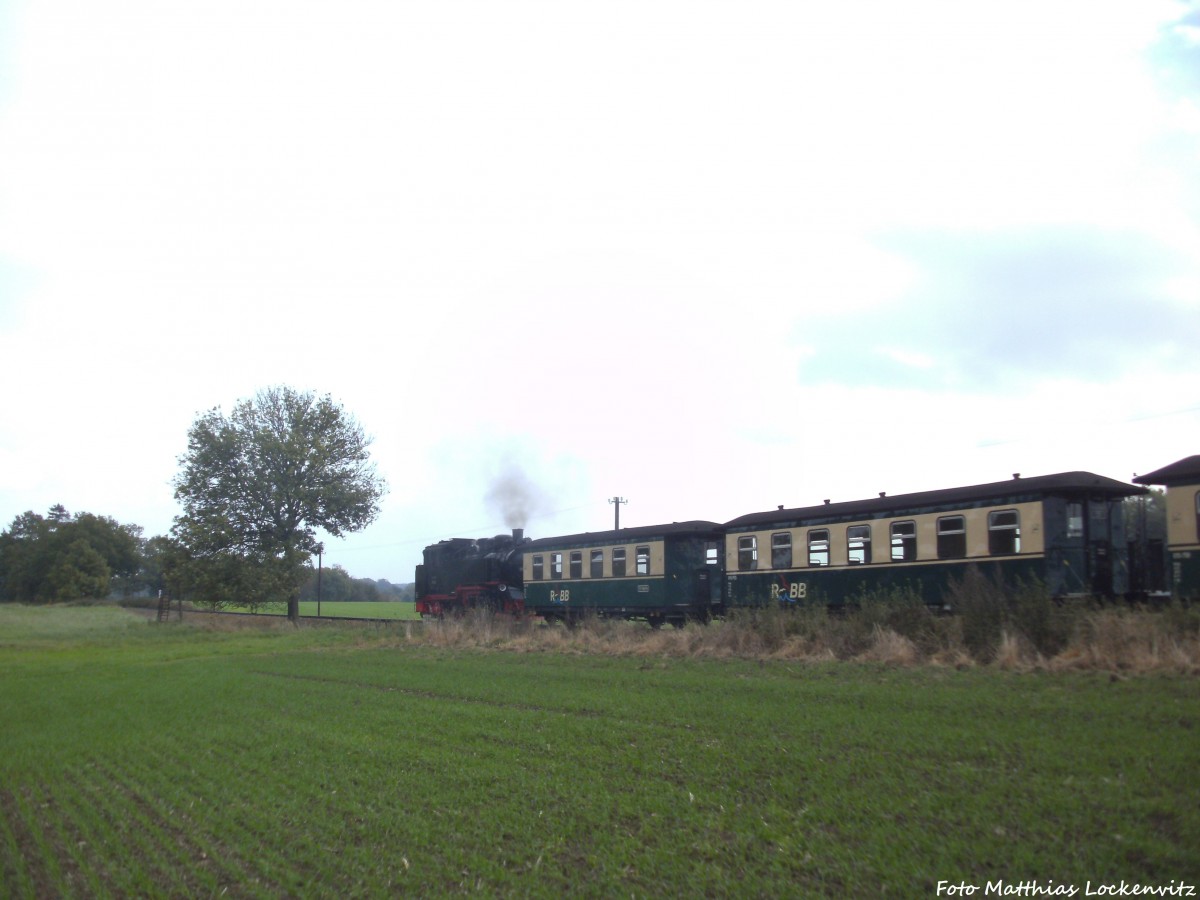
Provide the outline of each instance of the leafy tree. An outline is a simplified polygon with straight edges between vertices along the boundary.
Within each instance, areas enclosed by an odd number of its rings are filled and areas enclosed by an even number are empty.
[[[168,590],[167,579],[171,564],[174,545],[172,539],[163,535],[157,535],[140,543],[140,566],[136,577],[130,581],[129,593],[134,593],[141,589],[154,596],[161,590]]]
[[[103,556],[83,538],[73,540],[64,552],[57,554],[47,574],[42,590],[42,597],[52,601],[60,601],[91,597],[102,597],[107,596],[112,574]]]
[[[353,580],[341,565],[325,566],[320,575],[320,599],[327,602],[343,602],[352,599]],[[314,601],[318,599],[318,572],[313,568],[307,575],[301,591],[301,598],[307,601]]]
[[[378,587],[372,579],[353,579],[350,600],[354,602],[379,602],[383,599],[380,594]]]
[[[295,588],[296,574],[289,569],[290,560],[285,557],[272,557],[267,555],[229,551],[217,552],[194,552],[180,540],[174,540],[165,575],[166,589],[178,596],[191,596],[200,598],[215,607],[235,605],[257,611],[261,606],[289,597]]]
[[[29,511],[16,517],[9,529],[0,534],[0,599],[21,602],[44,602],[108,596],[114,576],[128,578],[137,572],[140,562],[138,547],[141,530],[137,525],[121,525],[111,518],[84,512],[72,518],[61,504],[56,504],[45,518]]]
[[[339,564],[324,568],[321,574],[319,599],[326,602],[378,602],[384,599],[376,582],[368,578],[355,579]],[[301,599],[305,601],[316,601],[318,597],[318,574],[315,568],[309,572],[301,590]]]
[[[15,517],[9,528],[0,535],[0,597],[6,601],[29,602],[35,600],[48,569],[49,562],[46,547],[49,529],[45,519],[30,510]]]
[[[76,515],[68,527],[59,527],[55,535],[67,534],[71,542],[81,538],[98,552],[115,576],[130,577],[136,574],[140,565],[140,547],[142,530],[140,526],[119,524],[113,518],[98,516],[84,512]]]
[[[188,590],[207,599],[262,602],[268,599],[288,599],[289,618],[298,619],[299,589],[307,573],[309,557],[317,550],[317,528],[336,536],[362,529],[376,518],[385,486],[368,457],[369,440],[355,420],[330,398],[275,386],[237,404],[228,417],[216,408],[200,415],[189,430],[187,451],[181,459],[182,470],[175,480],[176,496],[184,508],[171,530],[185,555],[177,571]]]

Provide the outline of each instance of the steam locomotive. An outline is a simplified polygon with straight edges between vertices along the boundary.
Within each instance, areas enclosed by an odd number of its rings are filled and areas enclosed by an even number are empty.
[[[940,606],[943,587],[971,565],[1002,581],[1037,578],[1056,596],[1132,597],[1170,591],[1185,599],[1200,599],[1200,456],[1193,456],[1126,483],[1085,472],[1070,472],[931,491],[752,513],[724,523],[692,521],[528,540],[520,530],[491,538],[447,540],[427,547],[416,573],[417,611],[423,616],[441,616],[478,607],[563,621],[587,613],[648,620],[653,625],[716,617],[735,607],[821,603],[835,608],[875,589],[903,588],[916,591],[931,605]],[[1141,484],[1166,486],[1167,530],[1164,536],[1150,536],[1126,522],[1126,500],[1150,494]]]
[[[415,580],[416,609],[424,617],[441,617],[447,614],[460,614],[471,608],[482,608],[505,613],[521,613],[524,609],[524,599],[521,551],[526,543],[521,529],[515,529],[511,535],[499,535],[493,538],[447,540],[425,548],[423,555],[424,562],[416,567]]]

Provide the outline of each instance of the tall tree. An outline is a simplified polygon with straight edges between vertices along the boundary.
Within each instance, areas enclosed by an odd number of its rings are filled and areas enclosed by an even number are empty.
[[[336,536],[362,529],[376,518],[386,487],[368,456],[370,442],[357,422],[327,395],[323,397],[285,387],[271,387],[237,404],[227,418],[218,408],[199,415],[189,431],[188,450],[180,460],[182,469],[175,481],[176,496],[183,508],[171,531],[187,553],[186,580],[194,590],[228,590],[234,586],[254,597],[273,596],[287,599],[289,618],[298,619],[298,596],[310,556],[317,550],[317,528]]]
[[[140,564],[139,550],[142,532],[141,527],[134,524],[121,524],[112,518],[84,512],[77,514],[65,530],[65,535],[72,541],[83,539],[100,554],[113,575],[129,578],[136,574]],[[60,526],[58,534],[64,534],[64,527]]]
[[[0,534],[0,599],[21,602],[74,600],[86,597],[106,597],[110,592],[113,577],[130,578],[137,572],[140,562],[138,548],[141,527],[134,525],[121,525],[112,518],[84,512],[72,518],[61,504],[55,504],[46,518],[29,511],[15,518],[11,526]]]
[[[14,518],[10,527],[0,534],[0,599],[7,601],[30,602],[36,600],[50,565],[48,550],[50,530],[44,518],[30,510]]]
[[[85,538],[78,538],[70,543],[55,559],[47,574],[43,593],[48,600],[61,601],[90,597],[103,597],[108,594],[112,573],[103,556]]]

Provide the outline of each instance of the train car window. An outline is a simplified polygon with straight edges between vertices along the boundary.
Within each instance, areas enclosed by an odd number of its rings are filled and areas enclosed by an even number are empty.
[[[891,560],[895,562],[906,561],[915,561],[917,557],[917,546],[916,525],[914,521],[893,522],[890,529],[891,541]]]
[[[1070,502],[1066,504],[1067,527],[1066,537],[1071,538],[1078,538],[1083,536],[1083,507],[1082,503],[1076,502]]]
[[[772,534],[772,569],[786,569],[792,567],[792,536],[790,532]]]
[[[636,575],[646,575],[650,574],[650,548],[647,546],[638,546],[635,551],[636,555]]]
[[[719,565],[719,548],[718,543],[714,541],[706,542],[706,565]]]
[[[994,555],[1012,555],[1020,552],[1020,519],[1018,510],[1004,510],[989,513],[988,523],[989,531],[989,554]]]
[[[573,551],[570,553],[569,566],[569,577],[573,579],[582,578],[582,551]]]
[[[757,568],[757,536],[744,536],[739,538],[738,543],[738,567],[740,571],[749,571]]]
[[[829,533],[828,529],[812,529],[808,535],[809,566],[826,566],[830,565]]]
[[[612,573],[614,577],[625,577],[626,573],[626,551],[624,547],[613,548],[612,555]]]
[[[962,558],[966,557],[966,543],[965,520],[964,516],[950,516],[937,519],[937,554],[939,559]]]
[[[563,554],[560,552],[551,554],[551,579],[561,579],[563,576]]]
[[[601,549],[595,549],[591,551],[590,560],[590,578],[599,578],[603,576],[603,569],[604,551]]]
[[[544,572],[543,557],[540,555],[534,555],[532,558],[532,576],[533,580],[544,580]]]
[[[871,563],[871,529],[869,525],[857,525],[847,527],[847,539],[848,561],[851,565],[867,564]]]

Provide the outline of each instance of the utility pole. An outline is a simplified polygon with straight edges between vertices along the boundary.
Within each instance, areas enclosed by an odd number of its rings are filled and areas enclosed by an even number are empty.
[[[322,570],[323,548],[323,542],[317,546],[318,558],[317,588],[316,592],[317,596],[317,617],[319,618],[321,614],[321,580]]]
[[[615,521],[614,530],[620,530],[620,508],[622,504],[626,504],[630,501],[626,499],[618,496],[609,499],[609,503],[614,505],[615,509]]]

